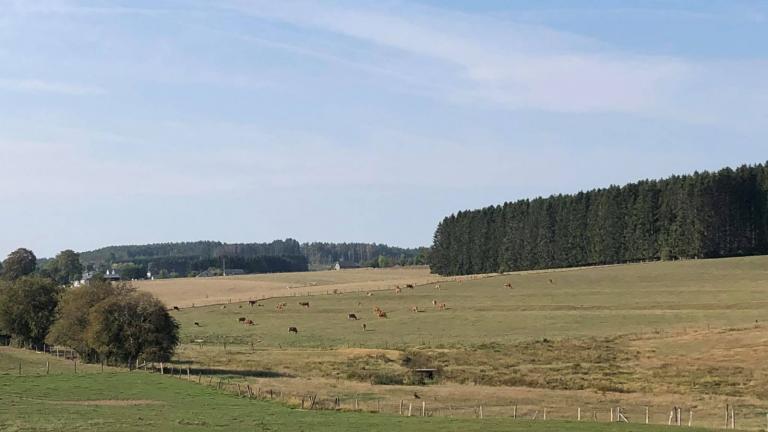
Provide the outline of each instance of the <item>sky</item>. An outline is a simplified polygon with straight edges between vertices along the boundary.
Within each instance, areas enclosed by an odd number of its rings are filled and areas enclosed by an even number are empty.
[[[260,242],[289,237],[300,241],[373,242],[409,247],[430,245],[437,222],[456,211],[518,200],[768,160],[768,2],[731,0],[696,1],[446,0],[298,0],[150,0],[112,1],[0,0],[0,256],[24,246],[47,258],[64,249],[87,250],[109,245],[201,240]]]

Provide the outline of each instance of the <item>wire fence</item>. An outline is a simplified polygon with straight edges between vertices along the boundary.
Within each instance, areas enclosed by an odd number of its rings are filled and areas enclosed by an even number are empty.
[[[689,406],[682,404],[669,407],[610,404],[597,405],[589,404],[574,407],[531,404],[506,404],[478,402],[472,405],[447,403],[416,398],[410,399],[394,399],[367,397],[335,396],[289,392],[279,389],[255,385],[240,377],[232,378],[225,370],[184,365],[144,362],[137,364],[124,365],[84,363],[73,349],[44,345],[27,347],[30,351],[55,357],[66,362],[50,362],[48,358],[41,357],[39,361],[20,361],[10,369],[7,364],[0,372],[24,375],[35,375],[55,373],[73,373],[78,374],[103,373],[106,365],[112,371],[140,371],[157,374],[206,386],[241,398],[278,402],[297,409],[365,412],[412,417],[442,417],[483,419],[496,418],[524,421],[552,421],[609,422],[749,430],[768,430],[768,410],[753,404],[728,403],[724,406],[715,408],[713,404]]]

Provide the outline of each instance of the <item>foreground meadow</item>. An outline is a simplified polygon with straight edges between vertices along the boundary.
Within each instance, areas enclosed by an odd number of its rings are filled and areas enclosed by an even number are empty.
[[[515,421],[500,418],[479,420],[401,416],[356,412],[312,411],[292,409],[281,403],[245,399],[202,385],[183,381],[172,377],[146,373],[108,370],[103,373],[93,368],[88,368],[75,375],[67,363],[48,356],[43,360],[55,363],[56,372],[45,374],[40,355],[4,348],[0,352],[0,430],[12,432],[77,430],[82,432],[111,431],[119,432],[138,431],[146,432],[226,430],[231,431],[392,431],[542,431],[660,431],[664,428],[615,424]],[[16,377],[8,365],[14,365],[23,360],[28,374]]]

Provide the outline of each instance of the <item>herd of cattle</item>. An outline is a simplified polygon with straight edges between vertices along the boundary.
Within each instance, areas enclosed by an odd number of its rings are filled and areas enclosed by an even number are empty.
[[[387,312],[383,310],[378,306],[373,306],[373,313],[377,318],[384,319],[388,318]],[[448,309],[447,304],[433,299],[432,304],[433,308],[438,311],[444,311]],[[247,326],[251,326],[255,325],[254,321],[243,316],[237,319],[238,323]],[[288,302],[280,302],[275,305],[276,312],[284,312],[288,306]],[[248,303],[251,308],[265,306],[257,300],[249,300]],[[347,320],[352,320],[356,321],[360,319],[357,313],[347,313]],[[415,313],[424,312],[424,310],[415,305],[410,307],[410,311]],[[395,295],[400,295],[404,288],[397,284],[394,288]],[[310,309],[310,302],[306,301],[302,301],[297,304],[306,309]],[[298,334],[298,327],[294,326],[289,326],[288,332],[291,334]],[[403,287],[413,290],[416,286],[413,284],[408,284]],[[512,283],[505,283],[503,287],[513,289]],[[362,324],[363,331],[367,331],[367,324]],[[433,287],[440,291],[440,285],[438,284]],[[368,292],[366,296],[373,296],[374,292]],[[194,322],[195,326],[199,327],[202,325],[198,322]],[[226,310],[226,305],[222,305],[221,308]],[[554,284],[553,280],[549,279],[550,284]],[[178,307],[174,306],[173,309],[179,311]],[[363,304],[359,301],[358,306]],[[336,289],[333,294],[337,294]],[[456,281],[460,283],[461,279]]]

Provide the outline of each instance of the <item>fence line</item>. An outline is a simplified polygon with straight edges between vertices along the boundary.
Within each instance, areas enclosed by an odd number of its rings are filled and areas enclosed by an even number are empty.
[[[244,379],[240,380],[220,376],[222,372],[214,368],[184,367],[174,364],[143,362],[145,363],[112,366],[129,372],[136,370],[159,374],[214,388],[241,398],[276,401],[297,409],[365,412],[414,417],[454,417],[483,419],[490,418],[506,418],[514,420],[541,421],[614,422],[642,424],[664,424],[672,426],[694,426],[713,427],[713,425],[695,422],[701,412],[701,408],[674,406],[664,412],[653,412],[649,406],[626,406],[606,405],[604,409],[594,409],[594,404],[585,411],[579,406],[571,409],[561,406],[556,407],[560,410],[555,416],[552,408],[544,405],[494,404],[481,403],[471,406],[432,404],[426,401],[373,399],[363,400],[357,398],[325,397],[321,398],[315,393],[290,393],[279,390],[252,385]],[[764,426],[751,429],[768,430],[768,412],[763,411],[756,417],[747,414],[755,414],[736,409],[733,403],[728,403],[720,413],[725,413],[720,428],[733,430],[743,426],[737,419],[761,419],[765,416]],[[73,349],[44,345],[26,347],[37,352],[73,361],[74,371],[78,373],[79,356]],[[19,375],[23,375],[26,370],[20,360],[18,370]],[[50,373],[50,361],[46,360],[44,369],[46,374]],[[101,373],[105,364],[101,362]],[[568,414],[563,414],[563,410],[568,410]],[[665,417],[658,422],[660,415]],[[512,415],[507,414],[512,408]]]

